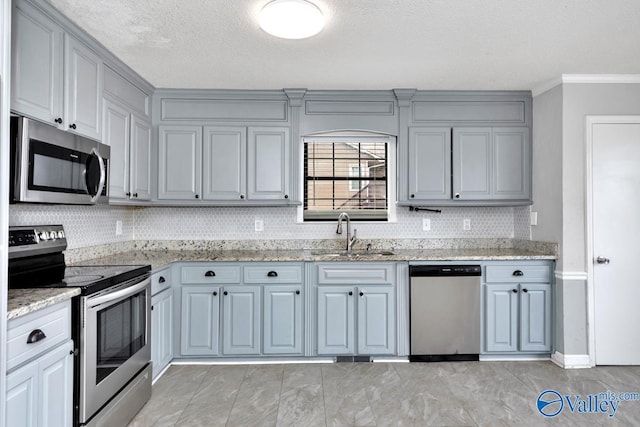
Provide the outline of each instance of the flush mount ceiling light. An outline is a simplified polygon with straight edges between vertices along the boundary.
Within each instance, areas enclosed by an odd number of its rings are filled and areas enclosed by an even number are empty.
[[[274,0],[264,6],[259,15],[259,23],[261,28],[268,33],[277,37],[288,39],[301,39],[310,37],[315,35],[321,31],[324,25],[324,18],[319,8],[309,1],[303,0]]]

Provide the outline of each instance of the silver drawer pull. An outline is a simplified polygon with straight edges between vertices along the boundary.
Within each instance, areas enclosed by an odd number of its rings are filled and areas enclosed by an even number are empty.
[[[33,344],[45,339],[46,337],[45,333],[42,330],[38,329],[34,329],[29,335],[27,340],[27,344]]]

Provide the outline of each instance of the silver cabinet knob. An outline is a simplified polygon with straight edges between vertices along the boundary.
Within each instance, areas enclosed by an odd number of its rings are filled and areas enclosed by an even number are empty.
[[[596,263],[599,264],[605,264],[605,265],[610,263],[610,259],[606,258],[607,257],[598,256],[596,259]]]

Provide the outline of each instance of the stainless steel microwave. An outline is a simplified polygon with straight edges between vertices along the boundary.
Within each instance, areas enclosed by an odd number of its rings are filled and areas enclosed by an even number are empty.
[[[12,116],[11,121],[11,175],[13,180],[10,195],[12,203],[21,202],[67,204],[92,204],[108,201],[108,171],[110,147],[100,143],[24,117]]]

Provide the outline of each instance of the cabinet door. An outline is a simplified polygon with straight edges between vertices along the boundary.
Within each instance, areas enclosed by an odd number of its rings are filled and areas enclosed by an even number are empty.
[[[337,286],[333,287],[318,287],[318,324],[317,328],[318,338],[318,347],[317,351],[319,355],[332,355],[353,354],[355,350],[354,342],[355,334],[355,320],[354,316],[355,302],[354,288],[347,286]]]
[[[39,119],[52,125],[56,125],[56,118],[62,122],[63,110],[63,30],[51,20],[42,14],[27,3],[14,1],[14,5],[12,21],[12,58],[11,95],[12,99],[11,108],[19,113]]]
[[[201,285],[197,286],[182,286],[181,320],[181,355],[186,356],[205,355],[210,356],[217,355],[219,351],[219,306],[220,288],[211,286]]]
[[[248,199],[284,200],[289,198],[289,175],[290,165],[289,128],[267,127],[259,128],[253,127],[248,130],[249,145],[248,150]]]
[[[65,34],[65,119],[67,126],[67,130],[95,139],[100,140],[101,136],[100,132],[102,91],[102,76],[103,72],[101,59],[85,45],[68,34]]]
[[[110,146],[109,173],[109,199],[128,199],[129,177],[129,167],[130,158],[129,154],[130,140],[130,115],[128,111],[117,104],[105,99],[103,105],[103,131],[102,142]]]
[[[153,377],[157,376],[167,365],[173,359],[173,336],[172,332],[173,322],[173,294],[171,289],[168,289],[152,297],[151,327],[152,335],[151,348]]]
[[[73,403],[73,342],[69,340],[67,344],[60,346],[38,359],[39,375],[39,392],[38,404],[39,408],[38,417],[40,426],[62,427],[72,425]]]
[[[264,286],[264,320],[263,335],[264,345],[263,354],[302,354],[302,348],[302,285]]]
[[[520,351],[536,351],[549,352],[551,349],[551,284],[522,284],[520,287]]]
[[[511,352],[517,350],[518,325],[518,284],[491,284],[484,287],[485,295],[485,335],[486,351],[491,352]]]
[[[449,200],[451,196],[451,128],[411,128],[409,135],[409,200]]]
[[[38,422],[37,397],[38,399],[38,362],[34,361],[22,367],[7,375],[6,380],[6,425],[20,427],[36,427]]]
[[[191,126],[159,126],[159,159],[158,182],[158,199],[198,200],[201,196],[202,135],[202,128]]]
[[[151,199],[151,180],[150,173],[151,151],[151,125],[143,119],[134,114],[131,115],[130,157],[131,161],[129,166],[130,178],[129,190],[131,194],[131,198],[135,200],[147,201]]]
[[[491,128],[454,128],[453,133],[453,151],[452,160],[454,200],[475,200],[489,199],[491,195],[492,158],[491,153]]]
[[[209,200],[240,200],[246,198],[246,127],[204,127],[203,157],[203,198]]]
[[[255,355],[260,353],[260,328],[261,314],[260,310],[261,306],[260,297],[261,288],[258,286],[228,286],[224,288],[223,295],[223,354],[228,355],[247,355],[251,354]]]
[[[395,350],[395,336],[394,305],[395,301],[394,294],[394,289],[391,287],[358,287],[358,354],[394,354]]]
[[[530,180],[531,148],[529,140],[529,128],[493,128],[493,180],[492,199],[519,199],[526,200],[530,198]]]

